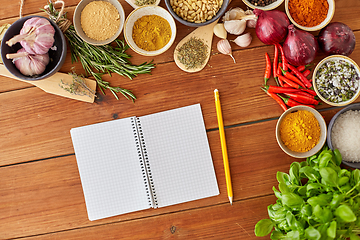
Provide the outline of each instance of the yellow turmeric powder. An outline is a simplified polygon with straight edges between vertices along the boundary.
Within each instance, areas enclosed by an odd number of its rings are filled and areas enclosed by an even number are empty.
[[[167,20],[157,15],[147,15],[140,18],[134,23],[132,35],[134,41],[137,46],[142,49],[146,51],[155,51],[160,49],[164,47],[170,40],[172,34],[170,25]]]
[[[320,126],[318,121],[312,113],[308,111],[304,110],[298,110],[300,111],[290,113],[286,116],[284,118],[280,124],[280,137],[283,143],[291,150],[297,152],[306,152],[312,149],[319,142],[320,134]]]

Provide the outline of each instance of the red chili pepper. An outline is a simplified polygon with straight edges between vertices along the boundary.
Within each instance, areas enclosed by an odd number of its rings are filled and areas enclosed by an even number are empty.
[[[285,77],[300,85],[301,87],[306,88],[306,87],[302,81],[301,81],[296,77],[289,72],[285,71],[284,70],[280,68],[282,72]]]
[[[301,89],[301,90],[306,92],[314,96],[317,96],[316,92],[314,90],[310,89]]]
[[[279,80],[283,81],[284,82],[292,87],[297,89],[301,88],[301,86],[289,79],[281,75],[278,75]]]
[[[287,106],[292,107],[300,105],[307,106],[312,108],[316,108],[315,107],[314,105],[304,104],[296,101],[290,98],[283,97],[280,95],[278,95],[284,102]]]
[[[282,75],[280,64],[278,66],[277,72],[277,76]],[[283,87],[284,83],[281,79],[278,78],[280,85],[281,86]]]
[[[274,93],[272,93],[263,88],[260,88],[263,90],[272,98],[279,104],[284,111],[288,110],[287,109],[287,106],[286,105],[279,96],[278,96]]]
[[[315,99],[315,96],[312,95],[306,92],[301,90],[301,89],[298,90],[294,93],[296,93],[300,95],[306,96],[310,98]]]
[[[277,72],[278,56],[278,49],[276,45],[274,43],[274,53],[273,68],[273,75],[276,81],[277,81],[277,74],[276,70]]]
[[[310,64],[306,65],[298,66],[297,68],[300,72],[304,71],[307,67],[311,65],[312,64]]]
[[[284,85],[283,83],[283,87],[294,88],[289,85],[285,83]]]
[[[319,101],[318,101],[313,98],[312,98],[305,96],[294,93],[286,93],[286,95],[287,95],[294,100],[305,104],[309,104],[318,105],[319,103]]]
[[[301,72],[296,69],[296,68],[291,65],[287,63],[286,62],[287,67],[292,70],[293,73],[304,83],[307,88],[310,88],[312,85],[310,81],[305,77],[303,76]]]
[[[286,70],[287,72],[288,68],[286,65],[287,62],[285,56],[282,46],[278,43],[277,42],[277,47],[279,48],[281,55],[282,64],[282,68],[285,72]]]
[[[271,61],[269,56],[268,53],[265,53],[266,65],[264,76],[265,84],[266,85],[271,75]]]
[[[302,74],[305,78],[309,75],[311,71],[308,69],[303,72],[302,73]]]
[[[282,93],[295,92],[299,92],[299,90],[297,89],[295,89],[291,87],[282,87],[270,85],[266,85],[268,86],[264,86],[265,90],[269,91],[267,92],[276,93]]]

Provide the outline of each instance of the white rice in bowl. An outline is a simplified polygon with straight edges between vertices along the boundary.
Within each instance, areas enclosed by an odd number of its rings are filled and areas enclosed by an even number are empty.
[[[340,152],[344,161],[351,162],[360,162],[360,110],[349,110],[339,115],[339,116],[334,123],[331,134],[331,141],[334,149],[338,149]]]

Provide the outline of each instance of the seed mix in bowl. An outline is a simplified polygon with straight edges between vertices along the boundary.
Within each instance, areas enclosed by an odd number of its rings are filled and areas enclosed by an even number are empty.
[[[189,22],[202,23],[213,18],[217,13],[220,9],[223,3],[223,0],[170,0],[170,4],[174,12],[180,17],[185,20]]]
[[[354,65],[350,62],[340,59],[334,59],[325,62],[318,70],[316,74],[315,79],[316,86],[320,94],[326,99],[331,102],[335,103],[339,103],[344,102],[349,100],[356,95],[359,87],[359,75]]]

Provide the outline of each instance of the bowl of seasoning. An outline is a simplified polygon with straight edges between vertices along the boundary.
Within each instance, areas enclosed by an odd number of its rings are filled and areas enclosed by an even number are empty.
[[[303,30],[308,31],[317,31],[325,27],[332,19],[334,15],[335,11],[335,0],[320,0],[314,1],[292,0],[285,0],[285,10],[288,17],[291,22],[297,27]]]
[[[160,1],[161,0],[124,0],[128,3],[135,9],[142,6],[149,5],[159,5]]]
[[[230,0],[210,0],[206,1],[202,0],[165,0],[165,3],[170,14],[178,21],[183,24],[187,26],[193,27],[197,27],[207,25],[214,22],[218,19],[224,14],[227,9]]]
[[[1,42],[1,57],[4,65],[12,75],[20,79],[29,81],[40,80],[47,78],[59,71],[66,59],[67,47],[66,40],[64,35],[56,23],[49,19],[42,16],[31,15],[29,16],[23,17],[14,22],[6,31]]]
[[[348,166],[355,168],[360,168],[360,107],[360,103],[355,103],[350,105],[349,105],[338,112],[333,116],[329,124],[328,128],[327,141],[327,145],[333,150],[338,149],[342,156],[342,163]]]
[[[164,52],[170,48],[174,41],[176,36],[176,25],[174,19],[167,10],[159,6],[151,5],[138,7],[129,14],[125,22],[124,33],[125,40],[132,50],[139,54],[146,56],[155,56]]]
[[[319,112],[311,107],[299,105],[288,109],[280,117],[276,126],[276,138],[279,145],[282,150],[289,155],[296,158],[305,158],[316,154],[323,146],[325,144],[327,132],[327,128],[325,120]]]
[[[315,68],[313,74],[313,85],[314,89],[321,100],[326,103],[333,106],[344,106],[349,104],[355,101],[358,97],[360,93],[360,90],[359,86],[360,82],[360,70],[357,64],[353,60],[348,57],[341,55],[333,55],[328,57],[327,57],[320,61]]]
[[[242,0],[247,6],[253,9],[257,8],[265,11],[267,10],[271,10],[276,8],[282,4],[284,0]]]
[[[110,43],[114,41],[120,34],[123,28],[125,19],[125,13],[123,8],[119,1],[115,0],[81,0],[75,10],[73,18],[73,24],[76,31],[79,36],[86,42],[93,45],[105,45]]]

